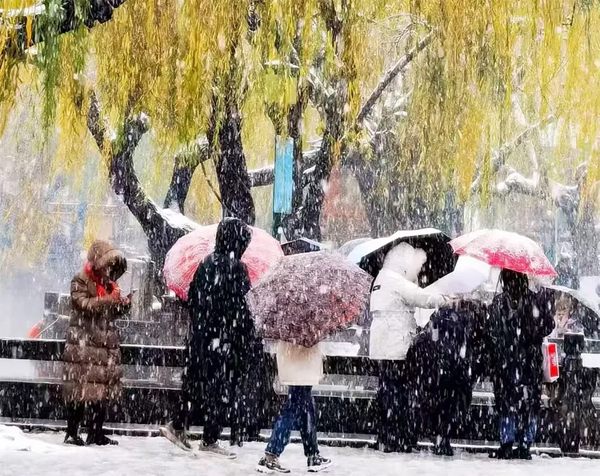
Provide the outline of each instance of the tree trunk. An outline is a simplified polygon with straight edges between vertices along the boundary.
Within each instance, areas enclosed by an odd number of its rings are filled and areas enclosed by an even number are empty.
[[[298,93],[298,97],[297,101],[290,109],[287,120],[288,126],[287,128],[289,137],[293,140],[293,169],[292,174],[294,186],[292,197],[292,213],[283,217],[275,217],[274,227],[275,231],[281,226],[284,235],[289,241],[303,237],[314,239],[318,239],[312,234],[308,237],[305,227],[305,223],[303,218],[304,214],[305,187],[307,183],[306,177],[303,171],[305,169],[302,139],[302,122],[307,104],[307,93],[302,87]]]
[[[174,168],[170,185],[165,198],[164,204],[165,208],[172,209],[184,215],[185,203],[193,175],[197,166],[195,167],[188,165],[181,165],[176,162]]]
[[[148,197],[140,182],[134,169],[133,154],[139,141],[148,128],[146,117],[139,117],[128,119],[124,125],[121,140],[115,141],[106,141],[107,133],[100,106],[96,95],[92,93],[87,125],[101,152],[109,156],[109,179],[114,192],[120,197],[141,226],[146,236],[151,259],[155,263],[152,272],[153,293],[158,296],[162,295],[165,291],[162,271],[167,253],[179,238],[186,234],[191,230],[172,225],[156,204]]]
[[[223,123],[218,132],[218,137],[220,150],[216,158],[216,167],[224,216],[236,217],[250,225],[255,225],[255,210],[251,190],[251,184],[246,164],[241,135],[242,118],[237,107],[231,104],[227,104]]]
[[[171,182],[164,201],[164,208],[172,209],[184,215],[185,204],[193,176],[200,163],[209,159],[210,155],[209,146],[206,137],[202,136],[179,152],[175,157]]]
[[[140,183],[133,166],[133,150],[128,149],[114,156],[111,161],[110,168],[110,177],[113,190],[123,201],[137,220],[146,235],[150,256],[154,264],[152,272],[153,292],[160,297],[166,291],[163,278],[163,267],[167,253],[178,240],[190,231],[171,225],[160,212],[156,204],[147,196]]]

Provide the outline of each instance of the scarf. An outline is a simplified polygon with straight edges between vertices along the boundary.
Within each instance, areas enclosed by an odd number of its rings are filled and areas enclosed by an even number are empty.
[[[96,284],[97,292],[97,297],[104,297],[109,294],[105,286],[103,285],[101,280],[93,270],[90,261],[85,263],[84,270],[88,277]],[[119,292],[119,288],[116,282],[112,281],[109,281],[110,290],[110,294],[114,293],[115,291]]]

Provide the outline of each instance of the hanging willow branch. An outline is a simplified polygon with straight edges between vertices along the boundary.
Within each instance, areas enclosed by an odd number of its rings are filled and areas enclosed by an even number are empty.
[[[14,57],[19,57],[29,48],[34,45],[45,41],[46,30],[45,26],[47,15],[44,5],[28,9],[0,11],[0,28],[4,27],[13,31],[13,35],[9,34],[7,40],[4,44],[4,53],[1,57],[3,62],[5,54]],[[82,21],[76,13],[77,0],[62,0],[58,6],[61,10],[60,22],[52,34],[59,35],[73,31],[82,25],[91,28],[96,24],[102,24],[112,19],[114,10],[124,4],[127,0],[90,0],[86,18]]]

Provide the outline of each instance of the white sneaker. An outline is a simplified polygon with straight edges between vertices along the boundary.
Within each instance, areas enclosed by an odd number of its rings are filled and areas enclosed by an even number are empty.
[[[308,458],[307,464],[309,473],[315,473],[323,471],[327,469],[332,465],[332,461],[317,454],[317,455]]]
[[[173,427],[173,422],[171,421],[165,426],[159,428],[160,434],[166,438],[172,443],[181,449],[188,452],[192,451],[192,447],[189,441],[187,434],[184,430],[175,430]]]
[[[227,448],[223,446],[220,442],[218,442],[213,444],[209,445],[202,443],[199,447],[199,452],[204,452],[212,456],[213,456],[225,459],[237,459],[237,454],[231,451]]]

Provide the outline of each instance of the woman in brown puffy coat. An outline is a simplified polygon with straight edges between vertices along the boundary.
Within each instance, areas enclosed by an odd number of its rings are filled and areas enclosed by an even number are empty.
[[[126,260],[122,252],[106,241],[95,241],[90,248],[85,266],[71,281],[72,312],[66,338],[66,344],[63,355],[64,366],[63,387],[67,416],[67,432],[65,444],[84,445],[83,441],[78,434],[80,424],[87,413],[88,420],[88,434],[86,444],[108,445],[117,443],[105,436],[102,430],[105,414],[106,404],[119,398],[121,394],[121,380],[119,340],[114,321],[121,315],[129,310],[131,297],[122,298],[116,280],[123,275],[127,268]]]

